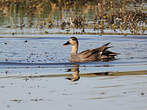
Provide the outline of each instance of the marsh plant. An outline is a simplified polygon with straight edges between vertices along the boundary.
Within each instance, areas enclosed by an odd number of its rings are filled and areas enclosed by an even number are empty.
[[[106,34],[110,33],[123,34],[146,34],[145,32],[147,29],[147,15],[146,10],[147,12],[146,6],[147,4],[145,0],[1,0],[0,3],[0,26],[7,29],[7,28],[23,30],[29,28],[29,29],[33,29],[42,30],[42,32],[47,33],[52,33],[51,29],[59,29],[61,33],[85,33],[85,34],[90,32],[98,34]]]

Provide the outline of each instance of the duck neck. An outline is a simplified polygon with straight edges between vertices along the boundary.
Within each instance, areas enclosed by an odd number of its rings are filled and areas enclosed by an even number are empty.
[[[74,45],[72,47],[71,55],[72,54],[76,55],[78,52],[78,44]]]

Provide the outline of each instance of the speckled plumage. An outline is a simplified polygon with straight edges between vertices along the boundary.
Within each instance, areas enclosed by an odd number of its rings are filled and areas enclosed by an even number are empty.
[[[72,62],[83,62],[98,61],[107,61],[114,60],[116,55],[119,53],[112,52],[107,49],[112,48],[108,46],[110,43],[110,42],[105,44],[102,46],[98,48],[90,49],[83,51],[79,53],[78,52],[78,39],[76,37],[72,37],[63,45],[65,46],[70,44],[71,46],[72,44],[72,49],[70,55],[70,59],[68,59]]]

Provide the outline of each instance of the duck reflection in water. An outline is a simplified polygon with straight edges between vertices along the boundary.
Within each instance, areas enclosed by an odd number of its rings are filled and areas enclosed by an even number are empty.
[[[67,72],[73,72],[71,79],[70,77],[66,78],[66,79],[70,80],[74,82],[74,81],[78,81],[80,79],[79,70],[79,64],[73,64],[72,68],[67,70]]]

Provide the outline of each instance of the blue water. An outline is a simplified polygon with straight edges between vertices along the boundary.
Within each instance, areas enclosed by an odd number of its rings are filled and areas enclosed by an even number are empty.
[[[116,60],[108,62],[96,62],[78,63],[80,68],[80,72],[93,72],[114,71],[127,71],[146,70],[147,68],[147,37],[145,36],[120,36],[116,35],[114,36],[110,35],[112,36],[105,35],[107,36],[89,35],[47,35],[37,35],[35,36],[18,36],[14,38],[8,37],[10,38],[0,38],[0,72],[4,74],[4,71],[9,71],[9,73],[21,73],[25,74],[26,72],[31,73],[35,73],[39,71],[40,74],[53,73],[65,73],[65,70],[72,67],[74,63],[70,63],[68,60],[71,48],[71,46],[68,46],[64,47],[63,44],[65,42],[72,36],[76,36],[79,40],[79,52],[90,48],[96,48],[104,44],[104,43],[111,42],[111,47],[112,45],[111,51],[117,52],[121,54],[117,56]]]
[[[75,69],[75,64],[68,61],[71,46],[64,47],[63,43],[67,41],[71,36],[65,35],[50,35],[46,36],[38,35],[36,36],[27,36],[28,38],[0,38],[0,98],[1,96],[0,105],[0,109],[7,110],[17,110],[24,109],[22,110],[30,109],[39,110],[43,108],[48,109],[52,108],[57,110],[58,109],[68,109],[72,110],[79,109],[88,110],[90,109],[95,110],[99,109],[122,110],[137,110],[139,109],[146,110],[147,94],[147,79],[146,81],[147,75],[143,75],[138,72],[138,75],[129,75],[125,74],[125,76],[109,75],[103,75],[99,73],[103,72],[112,72],[125,71],[134,71],[147,70],[147,38],[144,36],[109,36],[87,35],[77,35],[80,44],[79,51],[85,50],[91,48],[95,48],[100,46],[107,42],[111,42],[112,48],[111,50],[120,53],[120,55],[118,55],[116,60],[108,62],[94,62],[76,63],[80,66]],[[71,69],[77,71],[79,68],[80,78],[77,82],[72,82],[66,79],[67,77],[69,78],[75,72]],[[89,74],[84,77],[84,73]],[[93,72],[94,76],[90,77]]]

